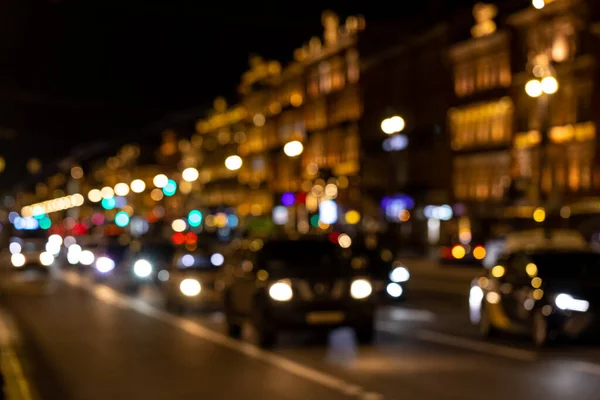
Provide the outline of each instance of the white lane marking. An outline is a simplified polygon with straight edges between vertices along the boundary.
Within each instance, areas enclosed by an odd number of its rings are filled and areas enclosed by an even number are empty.
[[[0,311],[0,362],[6,370],[4,375],[6,380],[13,380],[18,388],[19,393],[12,393],[16,396],[20,395],[19,399],[26,400],[32,400],[32,391],[23,371],[22,366],[12,346],[13,335],[6,322],[6,318]],[[6,382],[7,386],[9,382]]]
[[[143,301],[126,296],[106,286],[99,285],[95,288],[91,285],[87,285],[74,273],[66,271],[63,275],[65,281],[71,285],[83,288],[99,300],[115,306],[126,306],[140,313],[183,330],[189,334],[225,347],[266,363],[290,373],[326,387],[348,396],[358,397],[362,399],[383,399],[382,395],[368,391],[361,387],[334,376],[306,366],[262,349],[249,343],[236,340],[211,330],[187,318],[177,317],[158,309]]]
[[[573,365],[575,370],[586,373],[594,375],[600,376],[600,365],[598,364],[593,363],[589,362],[578,362]]]
[[[416,335],[419,339],[439,344],[451,346],[491,355],[514,359],[522,361],[535,361],[538,357],[536,353],[531,351],[509,347],[491,343],[482,342],[457,336],[442,333],[428,330],[419,330]]]
[[[402,308],[394,308],[389,311],[389,318],[394,321],[407,321],[428,322],[432,322],[436,319],[437,315],[429,310],[414,309]]]

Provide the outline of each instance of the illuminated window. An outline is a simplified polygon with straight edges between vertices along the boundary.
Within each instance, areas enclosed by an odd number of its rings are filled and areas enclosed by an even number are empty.
[[[355,48],[348,51],[346,59],[347,61],[348,77],[348,81],[351,83],[356,83],[359,79],[360,69],[358,52]]]
[[[497,144],[510,142],[512,135],[512,121],[513,109],[512,102],[509,98],[505,98],[498,101],[471,105],[458,109],[452,109],[449,113],[453,149],[457,150],[475,147],[483,147]]]
[[[315,97],[319,95],[319,73],[317,70],[313,69],[313,70],[309,72],[307,80],[307,92],[310,96]]]
[[[332,76],[332,86],[333,90],[338,90],[343,88],[345,84],[345,67],[344,62],[342,58],[338,56],[331,60]]]
[[[332,86],[332,69],[330,63],[324,60],[319,66],[319,88],[321,93],[330,93]]]
[[[497,153],[480,154],[456,157],[454,161],[454,172],[453,176],[455,197],[460,200],[497,201],[502,199],[507,189],[510,178],[510,154],[506,152],[495,152]]]

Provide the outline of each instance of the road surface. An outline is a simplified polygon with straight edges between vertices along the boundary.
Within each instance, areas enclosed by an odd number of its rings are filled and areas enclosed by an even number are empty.
[[[404,303],[381,308],[377,322],[378,333],[374,346],[357,346],[350,330],[341,328],[325,338],[308,335],[284,335],[279,345],[272,351],[263,351],[254,346],[251,329],[245,329],[243,341],[237,341],[225,337],[222,313],[190,313],[180,317],[165,312],[158,291],[149,288],[134,299],[106,286],[92,285],[75,273],[66,273],[51,296],[11,293],[2,299],[3,314],[18,336],[13,347],[31,393],[30,398],[66,400],[135,399],[332,399],[474,399],[597,399],[600,392],[600,349],[591,345],[560,344],[548,350],[536,351],[530,347],[526,338],[505,337],[491,343],[480,341],[468,323],[465,297],[443,291],[436,293],[414,289]]]

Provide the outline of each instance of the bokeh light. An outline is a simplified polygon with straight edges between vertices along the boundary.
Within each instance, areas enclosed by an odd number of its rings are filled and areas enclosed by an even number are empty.
[[[189,212],[188,217],[188,224],[192,227],[197,227],[201,225],[203,216],[201,212],[197,210],[193,210]]]
[[[187,225],[184,219],[177,219],[172,222],[171,227],[175,232],[182,232],[186,230],[187,229]]]
[[[162,174],[159,174],[155,176],[153,180],[153,185],[154,183],[155,187],[162,189],[163,188],[167,185],[168,181],[168,179],[166,175]]]
[[[172,196],[176,193],[177,189],[177,184],[174,180],[170,179],[169,179],[167,183],[162,189],[164,195],[168,197]]]
[[[197,180],[199,176],[199,171],[195,168],[186,168],[182,173],[182,179],[187,182],[193,182]]]
[[[144,181],[140,179],[135,179],[137,180],[132,181],[130,187],[131,185],[131,190],[135,193],[141,193],[146,189],[146,185]]]
[[[127,212],[123,211],[121,211],[116,214],[115,219],[115,224],[120,227],[125,227],[129,224],[130,220],[130,217]]]

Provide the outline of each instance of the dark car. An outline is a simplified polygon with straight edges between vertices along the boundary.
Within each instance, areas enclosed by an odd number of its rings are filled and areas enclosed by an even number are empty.
[[[125,266],[123,262],[127,253],[128,247],[129,246],[121,244],[116,240],[114,240],[102,245],[97,246],[94,250],[94,260],[93,267],[90,271],[95,281],[109,281],[119,279],[123,274],[128,275],[127,271],[123,271]]]
[[[225,286],[223,275],[224,256],[211,245],[201,245],[195,251],[189,252],[182,249],[176,253],[168,270],[159,272],[159,279],[165,282],[163,286],[165,295],[166,306],[168,310],[180,313],[189,308],[217,308],[222,306],[222,297]]]
[[[377,296],[382,302],[386,302],[404,299],[406,294],[405,284],[410,280],[410,274],[408,268],[402,263],[394,258],[392,251],[386,248],[377,246],[373,248],[366,246],[362,241],[355,240],[350,248],[343,250],[344,256],[350,259],[350,263],[353,269],[366,273],[371,277],[374,291]]]
[[[374,335],[374,312],[376,303],[370,276],[364,271],[353,269],[348,258],[344,256],[341,248],[329,242],[311,239],[295,240],[276,240],[268,242],[257,252],[248,251],[243,254],[242,261],[234,270],[235,278],[226,291],[224,302],[229,334],[233,336],[240,336],[242,323],[246,320],[251,322],[257,333],[260,346],[271,346],[276,342],[277,332],[284,330],[290,330],[323,328],[330,329],[340,326],[349,326],[354,328],[358,339],[361,343],[371,342]]]
[[[123,260],[123,265],[120,269],[126,278],[125,288],[127,292],[133,294],[137,293],[144,284],[159,282],[158,275],[160,271],[168,270],[172,261],[176,249],[170,241],[157,239],[132,242],[127,250]]]
[[[600,321],[597,317],[600,306],[600,254],[584,249],[545,248],[536,250],[521,250],[499,257],[497,265],[490,269],[489,273],[474,280],[471,286],[469,303],[472,322],[478,325],[482,335],[488,337],[500,331],[529,334],[536,346],[543,346],[552,339],[562,336],[577,338],[587,334],[600,332]]]

